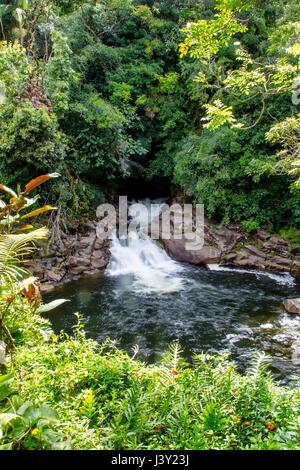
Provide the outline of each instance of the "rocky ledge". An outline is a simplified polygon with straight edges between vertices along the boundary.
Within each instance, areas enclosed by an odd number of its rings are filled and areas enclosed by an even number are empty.
[[[218,225],[213,221],[205,219],[204,242],[192,250],[187,249],[187,243],[191,242],[185,238],[177,239],[173,236],[176,231],[176,215],[173,211],[170,218],[171,222],[171,238],[166,240],[161,230],[161,216],[157,217],[152,224],[156,233],[160,233],[159,238],[165,249],[175,260],[201,266],[212,264],[218,264],[272,271],[285,271],[300,275],[300,245],[291,245],[289,240],[270,233],[264,230],[260,230],[250,235],[237,223],[224,227]],[[50,249],[40,246],[39,259],[28,261],[25,266],[41,281],[42,292],[49,292],[59,285],[84,276],[92,276],[99,275],[108,265],[110,256],[109,245],[109,240],[104,242],[99,240],[96,233],[96,222],[88,222],[86,233],[63,234],[60,241],[53,244]],[[191,226],[195,230],[195,220],[193,219]]]
[[[54,244],[49,248],[40,244],[39,251],[39,259],[31,260],[24,264],[41,282],[41,290],[45,293],[50,292],[60,285],[85,276],[95,276],[105,269],[109,261],[109,242],[103,242],[98,239],[96,233],[96,223],[89,223],[87,231],[81,234],[63,234],[60,241]]]
[[[160,240],[166,250],[175,260],[196,265],[201,265],[218,264],[249,268],[253,268],[263,270],[285,271],[300,275],[300,245],[292,245],[288,239],[273,235],[264,230],[259,230],[255,233],[248,235],[245,231],[238,223],[232,224],[227,227],[218,226],[212,221],[205,218],[204,233],[204,245],[199,241],[199,247],[195,246],[193,250],[187,249],[187,245],[191,241],[184,237],[178,240],[173,236],[176,231],[176,214],[171,213],[171,239],[165,239],[160,231]],[[196,229],[194,219],[192,225],[192,230]]]
[[[284,300],[283,305],[282,305],[287,312],[293,314],[300,314],[300,299],[298,298],[294,299],[288,299]]]

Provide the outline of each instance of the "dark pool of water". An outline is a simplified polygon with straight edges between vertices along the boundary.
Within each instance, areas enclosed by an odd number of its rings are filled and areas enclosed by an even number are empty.
[[[214,354],[229,353],[241,372],[248,366],[256,350],[264,351],[272,356],[271,369],[275,377],[285,383],[294,375],[300,375],[300,363],[296,356],[300,346],[300,317],[296,315],[289,315],[279,308],[283,300],[300,296],[300,281],[279,274],[277,280],[260,274],[214,271],[196,267],[186,266],[180,275],[184,284],[184,289],[177,292],[162,294],[137,293],[132,290],[133,277],[129,275],[114,277],[101,276],[95,279],[81,279],[68,284],[46,297],[44,301],[50,301],[56,298],[67,298],[71,301],[48,315],[56,332],[63,329],[70,334],[76,321],[74,312],[79,312],[84,316],[85,328],[87,336],[101,342],[108,337],[119,340],[119,347],[129,352],[134,345],[139,345],[140,350],[138,358],[150,362],[156,361],[169,344],[179,340],[189,361],[195,353],[205,352]]]

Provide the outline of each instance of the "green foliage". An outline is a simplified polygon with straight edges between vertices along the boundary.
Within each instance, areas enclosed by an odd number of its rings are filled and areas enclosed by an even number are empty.
[[[278,166],[279,170],[285,173],[287,172],[295,177],[296,177],[300,174],[300,115],[299,115],[288,118],[284,121],[273,126],[266,135],[267,141],[275,143],[280,143],[283,148],[276,154],[279,161]],[[300,183],[300,177],[296,179],[297,187]]]
[[[69,108],[70,96],[70,92],[72,85],[76,83],[79,79],[72,67],[72,52],[68,44],[67,39],[61,32],[54,30],[51,37],[53,45],[52,50],[53,55],[48,62],[46,70],[46,89],[48,96],[51,96],[51,101],[54,107],[54,109],[58,117],[63,117]]]
[[[68,443],[61,434],[56,431],[52,426],[58,422],[57,413],[50,407],[43,405],[36,405],[30,401],[25,402],[11,389],[11,383],[13,380],[13,373],[0,376],[0,404],[1,408],[0,419],[0,450],[25,449],[29,450],[40,449],[65,450],[69,448]]]
[[[284,227],[279,230],[279,235],[283,238],[288,238],[291,244],[294,245],[300,245],[300,231],[295,227]]]
[[[243,10],[247,10],[254,4],[249,1],[217,1],[215,7],[216,13],[213,19],[209,20],[202,19],[194,23],[188,23],[187,27],[182,30],[185,34],[184,42],[179,45],[181,57],[188,53],[194,58],[200,58],[209,59],[216,54],[222,47],[227,46],[232,37],[238,33],[245,32],[248,28],[235,16]]]
[[[11,309],[20,293],[25,295],[34,312],[40,306],[41,298],[38,280],[27,270],[22,266],[24,262],[24,258],[31,255],[35,247],[34,243],[38,240],[47,236],[48,231],[44,228],[36,229],[31,225],[24,225],[24,221],[42,213],[55,209],[47,205],[41,208],[27,212],[29,207],[35,204],[39,198],[39,195],[31,199],[28,198],[28,194],[42,184],[51,179],[61,175],[54,173],[40,176],[28,182],[22,192],[19,184],[17,188],[17,192],[6,186],[0,184],[0,189],[11,196],[8,204],[0,198],[0,245],[0,331],[1,357],[0,364],[5,364],[5,353],[12,353],[15,349],[14,341],[10,331],[7,325],[7,317],[12,313]],[[53,303],[43,306],[40,311],[48,311],[60,304],[65,302],[65,300],[58,300]],[[26,214],[21,213],[25,208]],[[7,344],[3,341],[6,340]]]
[[[215,88],[220,91],[214,95],[214,101],[203,106],[206,110],[205,127],[214,130],[225,124],[247,129],[257,126],[260,122],[266,110],[266,102],[274,95],[286,94],[292,91],[299,69],[298,61],[299,51],[299,23],[281,23],[278,32],[271,31],[268,47],[266,47],[266,57],[257,57],[257,51],[252,52],[246,39],[244,47],[239,41],[233,44],[236,48],[233,68],[217,66],[217,55],[224,46],[229,46],[231,38],[238,32],[244,32],[250,28],[243,23],[240,29],[233,27],[229,27],[234,14],[250,7],[249,2],[244,2],[240,5],[236,5],[232,2],[220,1],[217,7],[222,13],[214,15],[216,19],[204,20],[190,25],[184,31],[186,35],[184,42],[180,44],[181,55],[189,54],[192,58],[198,58],[202,64],[207,66],[209,73],[199,72],[197,80],[205,88],[211,90]],[[294,149],[291,149],[287,156],[288,135],[294,134],[294,146],[298,146],[295,136],[295,129],[299,134],[299,124],[293,116],[275,126],[266,134],[267,141],[278,142],[287,136],[284,142],[285,150],[277,155],[281,160],[278,167],[286,173],[295,175],[299,173],[297,157],[293,160]],[[237,124],[233,114],[236,101],[243,103],[253,102],[259,98],[261,102],[261,111],[254,123],[246,127],[242,120]],[[229,93],[231,105],[227,107],[219,98],[220,94],[224,94]],[[251,19],[247,21],[251,26]]]
[[[163,93],[166,93],[175,92],[176,90],[179,78],[179,74],[176,72],[170,72],[164,76],[160,76],[158,77],[161,89]]]
[[[58,168],[62,166],[65,153],[65,142],[58,128],[57,119],[51,111],[51,104],[43,92],[39,80],[33,78],[34,65],[26,55],[26,50],[16,43],[12,44],[2,42],[1,46],[0,65],[0,81],[4,86],[4,99],[0,109],[0,170],[2,179],[7,183],[15,182],[16,175],[23,173],[24,180],[43,169],[50,170],[54,167]]]
[[[287,222],[294,225],[300,221],[299,196],[289,185],[298,179],[298,124],[296,103],[299,50],[299,7],[296,1],[265,2],[237,1],[200,2],[193,0],[142,2],[132,0],[95,2],[78,0],[50,1],[43,10],[41,0],[33,0],[24,11],[22,29],[9,11],[4,14],[6,20],[2,36],[10,41],[1,43],[0,66],[0,170],[3,183],[9,184],[24,180],[33,173],[55,169],[63,175],[60,181],[54,184],[51,197],[71,219],[92,210],[94,202],[118,192],[119,184],[126,188],[126,179],[163,176],[182,187],[185,192],[205,204],[207,214],[223,221],[249,219],[260,225],[268,221],[277,227]]]
[[[287,216],[291,220],[299,221],[299,195],[289,194],[286,183],[283,186],[283,180],[274,174],[274,168],[276,161],[271,155],[266,155],[266,148],[262,144],[264,140],[264,133],[259,134],[254,130],[248,132],[247,136],[243,134],[236,134],[234,130],[222,128],[214,132],[204,131],[201,136],[190,135],[182,144],[175,156],[175,166],[174,171],[175,181],[186,189],[187,194],[194,197],[197,202],[205,204],[206,213],[208,217],[215,215],[227,223],[231,220],[251,219],[257,228],[274,220],[274,226],[278,228],[284,224]],[[252,175],[252,179],[248,176]]]
[[[47,322],[36,330],[38,336],[34,341],[25,342],[19,334],[17,343],[18,347],[15,357],[16,365],[24,370],[24,375],[11,385],[13,391],[20,385],[22,392],[22,401],[30,400],[38,407],[46,405],[56,411],[59,421],[52,424],[55,431],[59,436],[68,435],[72,449],[123,449],[127,450],[202,449],[299,449],[298,411],[300,397],[298,388],[277,387],[266,370],[267,358],[261,354],[254,357],[252,365],[244,376],[239,375],[226,356],[195,355],[192,368],[182,360],[180,345],[173,345],[158,364],[147,366],[137,361],[120,351],[108,340],[100,347],[94,341],[86,339],[81,324],[76,326],[73,337],[48,335]],[[41,321],[27,311],[28,326]],[[24,321],[20,316],[23,312],[16,311],[16,323]],[[42,440],[37,444],[38,448],[48,444]]]
[[[236,121],[233,115],[232,109],[230,107],[226,107],[220,100],[216,100],[213,104],[207,104],[203,106],[207,109],[206,117],[201,119],[208,122],[202,127],[215,130],[222,125],[226,123],[232,124]]]
[[[252,217],[251,219],[245,220],[241,222],[241,226],[243,226],[248,234],[249,233],[256,231],[260,228],[259,222]]]

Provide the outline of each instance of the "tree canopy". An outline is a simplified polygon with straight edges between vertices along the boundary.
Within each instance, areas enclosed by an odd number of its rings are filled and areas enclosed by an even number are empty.
[[[271,223],[275,227],[299,223],[299,104],[298,99],[300,10],[297,0],[289,1],[210,0],[142,1],[128,0],[81,1],[10,0],[0,5],[0,170],[3,182],[9,184],[26,180],[33,174],[56,170],[63,176],[53,184],[52,197],[72,214],[88,210],[95,200],[107,198],[130,178],[150,180],[154,177],[165,177],[197,202],[205,204],[207,214],[224,222],[253,218],[259,227]]]

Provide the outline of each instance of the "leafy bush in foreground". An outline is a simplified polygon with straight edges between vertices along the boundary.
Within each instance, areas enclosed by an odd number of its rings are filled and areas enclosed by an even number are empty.
[[[179,345],[173,346],[157,365],[145,365],[119,350],[108,340],[101,347],[92,340],[86,339],[81,325],[77,326],[73,338],[63,333],[57,337],[49,332],[49,324],[36,315],[29,314],[29,307],[24,306],[33,341],[24,343],[17,327],[18,314],[16,310],[12,331],[20,344],[14,357],[15,365],[11,364],[10,369],[22,371],[13,385],[23,400],[29,400],[37,406],[41,404],[55,409],[59,417],[59,422],[53,424],[54,430],[69,439],[74,449],[235,449],[300,449],[299,411],[300,397],[299,388],[290,389],[277,386],[265,371],[266,361],[264,355],[257,355],[250,370],[243,376],[237,373],[234,365],[223,356],[212,357],[204,354],[196,356],[192,368],[181,359]],[[23,309],[19,323],[23,329],[26,314]]]

